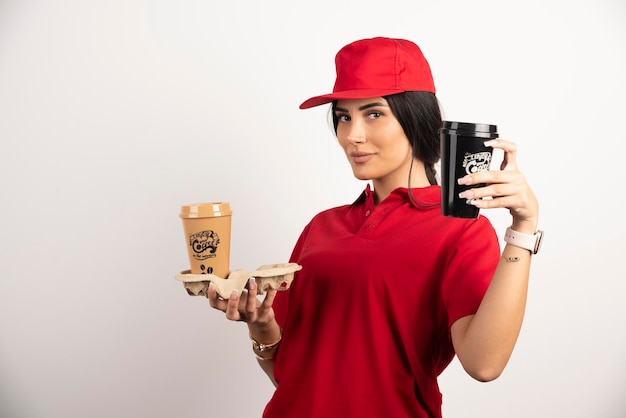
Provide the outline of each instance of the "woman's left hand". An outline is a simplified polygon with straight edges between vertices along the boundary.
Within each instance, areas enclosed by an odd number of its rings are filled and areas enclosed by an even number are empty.
[[[459,179],[458,183],[462,185],[470,185],[486,183],[486,186],[467,190],[461,193],[460,197],[467,199],[474,205],[480,208],[508,208],[513,218],[512,227],[516,231],[528,233],[535,233],[538,220],[538,202],[536,197],[527,182],[524,175],[519,170],[517,164],[517,147],[515,143],[500,139],[485,141],[486,146],[502,149],[505,154],[499,171],[486,171],[474,173]],[[492,199],[480,199],[484,197],[492,197]]]

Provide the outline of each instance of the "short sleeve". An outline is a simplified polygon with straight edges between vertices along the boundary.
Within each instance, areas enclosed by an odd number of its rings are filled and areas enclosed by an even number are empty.
[[[444,273],[442,285],[442,297],[448,316],[448,327],[452,326],[455,321],[465,316],[475,314],[489,286],[500,258],[500,250],[498,238],[490,222],[485,217],[480,216],[461,232],[450,253]]]
[[[290,294],[290,290],[277,292],[272,306],[274,310],[276,320],[281,328],[285,328],[285,324],[289,305]],[[290,257],[289,262],[293,262],[298,263],[302,249],[306,240],[310,227],[309,223],[302,232],[294,248]],[[298,272],[294,273],[294,282],[297,280]]]

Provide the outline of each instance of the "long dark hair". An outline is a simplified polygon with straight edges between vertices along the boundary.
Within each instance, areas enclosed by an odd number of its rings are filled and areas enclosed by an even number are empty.
[[[435,166],[440,158],[440,144],[439,131],[442,125],[442,119],[438,100],[434,93],[419,91],[408,91],[388,96],[384,96],[397,120],[398,120],[411,144],[414,157],[423,162],[428,180],[431,185],[437,184]],[[337,133],[338,120],[335,111],[337,101],[333,101],[331,111],[333,127]]]

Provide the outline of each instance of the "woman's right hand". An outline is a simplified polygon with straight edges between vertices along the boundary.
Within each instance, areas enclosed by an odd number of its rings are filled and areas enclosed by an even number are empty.
[[[251,332],[256,329],[261,334],[271,331],[272,326],[275,321],[274,311],[272,307],[273,301],[277,291],[271,288],[266,291],[265,298],[261,302],[257,297],[258,286],[254,278],[249,278],[248,289],[241,292],[234,291],[227,300],[218,296],[216,288],[211,281],[207,293],[207,298],[212,308],[219,310],[225,313],[226,318],[233,321],[242,321],[247,323]],[[276,325],[276,334],[280,333],[277,323]]]
[[[277,291],[273,289],[268,289],[262,303],[257,297],[258,288],[254,278],[249,278],[248,290],[240,293],[233,291],[228,300],[219,297],[216,289],[212,282],[208,286],[207,296],[210,306],[225,313],[226,318],[233,321],[243,321],[247,323],[251,337],[259,344],[274,344],[274,348],[261,354],[256,353],[261,367],[276,387],[277,385],[274,375],[274,360],[282,334],[280,327],[276,321],[272,304]]]

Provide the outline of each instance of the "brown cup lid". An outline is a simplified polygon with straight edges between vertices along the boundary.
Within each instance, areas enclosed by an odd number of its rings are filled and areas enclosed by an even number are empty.
[[[185,205],[181,206],[181,211],[179,216],[182,218],[195,218],[214,217],[229,216],[233,214],[229,203],[225,202],[210,202],[208,203],[200,203]]]

